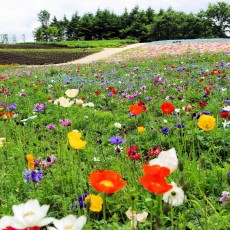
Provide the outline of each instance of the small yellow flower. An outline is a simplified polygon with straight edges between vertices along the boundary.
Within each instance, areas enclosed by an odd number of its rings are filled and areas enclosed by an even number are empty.
[[[31,154],[27,154],[26,157],[28,164],[28,169],[34,170],[35,166],[34,168],[34,163],[35,159],[33,155]]]
[[[81,138],[82,134],[79,132],[73,131],[68,133],[68,138],[70,146],[74,149],[79,150],[85,147],[85,146],[87,142],[82,140]]]
[[[147,129],[142,126],[138,126],[137,129],[139,133],[143,132]]]
[[[89,209],[94,212],[100,212],[102,209],[103,200],[101,196],[95,195],[88,195],[85,199],[85,203],[90,202],[90,206]]]
[[[202,129],[206,131],[210,131],[211,130],[215,127],[216,123],[216,119],[213,116],[202,114],[198,120],[198,121],[197,125]]]

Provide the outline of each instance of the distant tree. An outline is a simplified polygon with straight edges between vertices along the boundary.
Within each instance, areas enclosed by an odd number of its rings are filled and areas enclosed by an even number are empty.
[[[42,27],[46,27],[46,29],[49,25],[50,14],[49,12],[45,10],[41,10],[38,14],[38,19],[40,22],[42,26]]]
[[[22,40],[25,44],[26,38],[25,34],[22,34]]]
[[[66,27],[66,34],[67,40],[78,40],[79,38],[79,33],[80,21],[80,17],[77,12],[72,16],[72,17],[70,21],[68,23]]]
[[[82,39],[86,40],[90,40],[95,39],[94,22],[95,19],[93,14],[91,13],[87,13],[85,14],[81,17],[80,22],[79,35]]]
[[[211,4],[211,2],[208,6],[208,9],[204,12],[204,16],[208,19],[212,21],[213,25],[213,31],[217,37],[228,37],[227,34],[228,33],[230,32],[230,4],[229,4],[225,2],[218,2],[215,4]]]

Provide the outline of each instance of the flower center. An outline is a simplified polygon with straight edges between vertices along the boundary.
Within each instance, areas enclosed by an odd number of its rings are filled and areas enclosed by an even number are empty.
[[[170,193],[172,194],[170,195],[175,196],[176,194],[176,192],[174,191]]]
[[[26,212],[23,216],[24,217],[31,216],[29,215],[34,215],[34,212],[30,211]]]
[[[100,185],[103,185],[107,187],[113,187],[114,185],[111,181],[107,180],[104,180],[100,182]]]
[[[73,229],[73,225],[66,225],[64,228],[64,230],[72,230]]]

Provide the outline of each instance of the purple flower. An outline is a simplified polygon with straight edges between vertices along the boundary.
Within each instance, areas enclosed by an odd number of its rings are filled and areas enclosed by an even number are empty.
[[[170,129],[168,126],[166,126],[161,129],[162,133],[162,134],[167,135]]]
[[[222,197],[218,200],[223,203],[226,202],[226,203],[230,202],[230,192],[226,191],[223,191],[222,193]]]
[[[212,114],[208,111],[203,111],[202,114],[209,115],[210,115]]]
[[[34,108],[33,112],[41,112],[46,108],[46,104],[35,104],[35,110]]]
[[[186,126],[183,124],[179,124],[181,123],[175,125],[179,128],[184,128]]]
[[[152,97],[146,97],[145,100],[147,101],[151,101],[152,99]]]
[[[51,130],[56,128],[56,125],[54,124],[49,124],[45,127],[49,130]]]
[[[163,90],[161,90],[158,92],[164,93],[166,91],[162,89]]]
[[[109,141],[111,144],[115,144],[118,145],[123,143],[125,141],[123,140],[122,139],[122,138],[118,136],[114,136],[110,138]]]
[[[24,178],[28,184],[30,181],[34,181],[32,182],[37,183],[43,179],[43,173],[42,175],[43,171],[41,170],[25,170],[23,171],[24,177]]]
[[[86,205],[84,201],[85,199],[89,194],[90,193],[84,193],[86,194],[79,195],[78,198],[77,204],[73,203],[76,201],[74,199],[72,200],[73,204],[72,205],[72,209],[74,209],[78,208],[78,204],[80,208],[86,207]]]
[[[110,92],[106,95],[110,97],[114,95]]]
[[[14,104],[6,104],[5,107],[9,109],[11,111],[15,110],[16,108],[16,103],[12,103]]]
[[[61,120],[60,118],[59,122],[63,125],[61,126],[71,126],[72,122],[71,124],[71,121],[70,121],[66,119],[67,120]]]
[[[224,103],[229,104],[230,104],[230,99],[226,99],[225,98]]]

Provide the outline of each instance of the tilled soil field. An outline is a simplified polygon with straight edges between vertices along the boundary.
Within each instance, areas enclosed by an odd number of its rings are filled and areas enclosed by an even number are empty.
[[[16,49],[14,50],[0,49],[0,64],[6,64],[33,65],[55,64],[61,63],[65,63],[68,62],[85,57],[86,56],[90,55],[96,52],[90,52],[86,51],[80,52],[76,51],[75,53],[71,48],[69,51],[65,49],[66,50],[57,50],[59,51],[52,49],[44,50],[30,50],[20,51]]]

